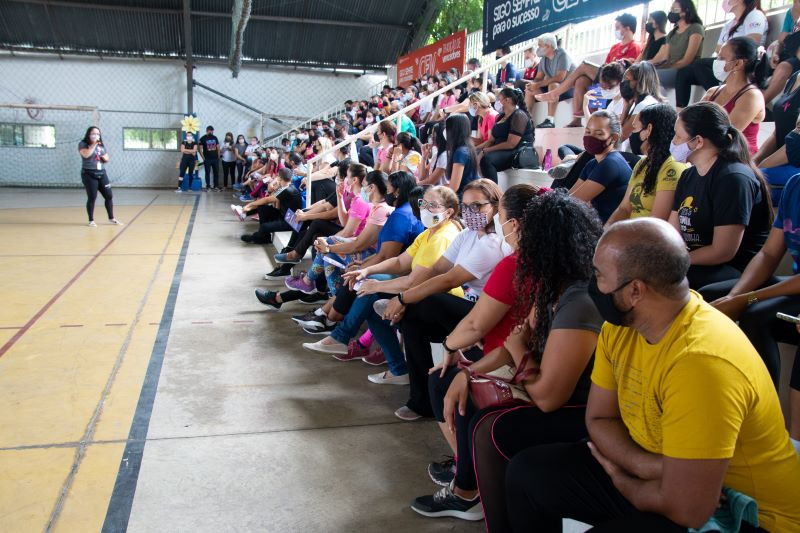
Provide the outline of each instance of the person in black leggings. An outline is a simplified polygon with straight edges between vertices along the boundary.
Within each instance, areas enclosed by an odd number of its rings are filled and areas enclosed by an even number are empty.
[[[110,183],[104,166],[110,159],[102,140],[99,128],[93,126],[88,128],[83,139],[79,144],[79,153],[82,159],[81,178],[87,194],[86,208],[90,227],[95,227],[94,216],[94,208],[98,190],[103,197],[110,224],[122,225],[113,215],[113,196]]]
[[[505,88],[498,93],[497,100],[503,108],[491,131],[489,139],[476,147],[480,161],[480,168],[483,177],[497,182],[497,173],[511,167],[514,151],[524,144],[533,145],[534,139],[534,126],[526,107],[523,93],[518,89]]]

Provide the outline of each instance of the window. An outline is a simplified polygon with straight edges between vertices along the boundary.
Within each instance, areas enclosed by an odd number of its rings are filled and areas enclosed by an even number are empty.
[[[55,127],[52,125],[42,125],[11,123],[0,123],[0,146],[13,147],[50,148],[55,148]]]
[[[180,136],[178,129],[155,128],[123,128],[123,149],[128,150],[161,150],[174,151],[178,150],[178,145]]]

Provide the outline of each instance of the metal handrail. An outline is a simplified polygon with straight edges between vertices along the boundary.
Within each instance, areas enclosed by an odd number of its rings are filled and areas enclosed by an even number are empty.
[[[381,122],[386,121],[396,120],[399,127],[402,116],[418,107],[424,102],[432,99],[479,75],[483,75],[484,90],[486,86],[488,71],[504,61],[508,60],[516,54],[516,51],[496,59],[487,65],[465,75],[445,86],[417,101],[407,106],[395,113],[357,133],[349,135],[343,140],[336,144],[332,147],[316,155],[313,159],[309,161],[309,166],[307,178],[307,191],[306,198],[307,206],[313,204],[312,200],[311,175],[314,170],[314,165],[322,163],[324,157],[347,145],[353,145],[361,137],[365,135],[374,133]]]

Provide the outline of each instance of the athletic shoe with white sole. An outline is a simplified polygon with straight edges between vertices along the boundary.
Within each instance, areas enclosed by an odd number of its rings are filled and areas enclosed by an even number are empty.
[[[291,267],[287,268],[283,265],[276,268],[272,271],[264,275],[264,279],[272,281],[281,281],[285,278],[291,276]]]
[[[266,305],[269,309],[276,310],[280,310],[282,303],[276,300],[276,293],[272,291],[264,291],[260,289],[256,289],[255,294],[257,298],[262,304]]]
[[[113,225],[117,225],[121,226],[125,224],[115,218],[112,219],[109,219],[109,223]]]
[[[470,521],[475,521],[482,520],[484,516],[482,507],[480,501],[480,496],[476,496],[473,500],[467,500],[455,494],[450,486],[445,486],[432,495],[418,497],[412,502],[411,507],[414,511],[424,516],[433,517],[452,517]]]
[[[233,212],[237,217],[239,220],[243,222],[246,218],[244,211],[241,206],[233,204],[231,204],[230,207]]]
[[[373,383],[379,384],[398,385],[407,385],[410,383],[408,373],[397,377],[387,370],[383,372],[374,374],[368,375],[368,380]]]
[[[432,462],[428,464],[427,471],[429,476],[433,482],[440,486],[449,486],[455,477],[456,469],[455,458],[452,456],[445,456],[446,460],[439,462]]]
[[[95,221],[89,221],[88,226],[91,227],[97,227],[97,223],[96,225]]]
[[[303,343],[302,345],[305,349],[316,352],[331,354],[347,354],[347,346],[344,345],[335,341],[333,344],[323,344],[324,338],[323,340],[315,343]]]
[[[288,253],[279,253],[273,256],[274,262],[278,264],[288,264],[290,265],[295,264],[299,264],[301,261],[301,259],[294,260],[288,259]]]
[[[301,315],[296,315],[292,316],[292,320],[301,326],[324,326],[324,315],[318,315],[315,310],[313,310]]]
[[[336,323],[328,322],[326,319],[325,324],[321,325],[313,325],[303,326],[303,331],[309,334],[314,335],[328,335],[336,328]]]
[[[414,421],[418,420],[423,417],[406,406],[405,405],[397,409],[394,413],[395,416],[402,420],[407,421]]]

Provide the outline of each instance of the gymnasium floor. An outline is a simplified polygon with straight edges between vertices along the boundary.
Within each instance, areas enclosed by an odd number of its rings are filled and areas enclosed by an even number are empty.
[[[419,517],[407,505],[414,497],[434,490],[424,469],[428,460],[439,459],[446,449],[434,423],[402,423],[391,413],[405,401],[406,388],[372,385],[365,378],[374,368],[358,362],[340,363],[327,356],[304,351],[299,344],[309,339],[288,317],[310,307],[296,304],[272,313],[255,300],[252,289],[271,285],[263,280],[273,249],[243,244],[238,239],[244,228],[229,212],[229,193],[175,195],[172,191],[115,189],[116,216],[127,223],[121,227],[107,225],[101,198],[95,210],[98,228],[86,227],[83,190],[1,189],[0,194],[0,423],[0,532],[181,531],[482,531],[482,524]]]

